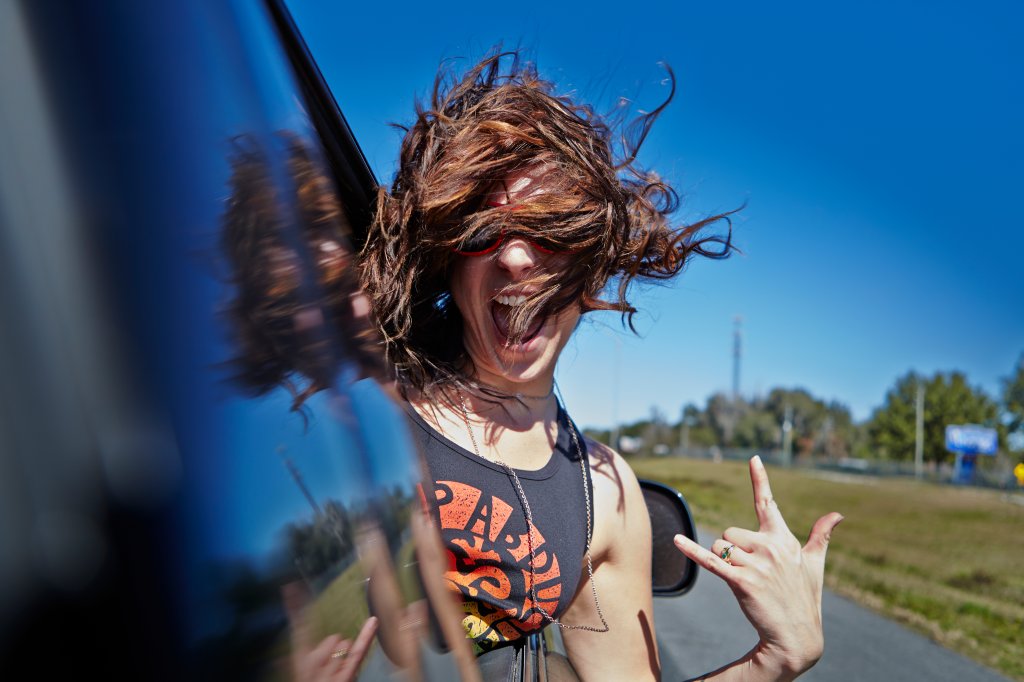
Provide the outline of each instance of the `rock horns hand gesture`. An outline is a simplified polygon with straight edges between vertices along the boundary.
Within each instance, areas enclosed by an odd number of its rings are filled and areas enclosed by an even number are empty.
[[[765,679],[792,679],[813,666],[821,656],[824,646],[821,613],[822,588],[826,553],[831,533],[844,516],[836,512],[824,515],[814,524],[807,543],[802,547],[787,525],[772,495],[766,470],[759,457],[755,456],[749,462],[755,508],[759,526],[756,532],[738,528],[729,528],[714,542],[710,551],[682,535],[675,536],[675,544],[686,556],[724,580],[734,593],[741,609],[760,637],[758,645],[740,662],[743,666],[730,665],[720,671],[755,673],[755,669],[766,673]]]

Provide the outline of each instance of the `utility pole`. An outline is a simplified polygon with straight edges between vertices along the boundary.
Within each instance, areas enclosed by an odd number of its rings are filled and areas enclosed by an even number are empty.
[[[783,447],[783,466],[790,467],[792,455],[791,453],[792,445],[792,407],[788,403],[785,407],[784,420],[782,425]]]
[[[916,431],[915,454],[915,475],[919,480],[923,475],[923,420],[924,398],[924,386],[921,377],[917,377],[916,406]]]
[[[741,349],[741,329],[742,319],[740,315],[734,316],[734,333],[733,356],[733,380],[732,397],[734,405],[738,403],[740,394],[740,371]]]
[[[686,406],[684,406],[681,414],[680,427],[680,446],[681,454],[685,456],[688,454],[689,446],[689,418],[686,410]]]
[[[278,453],[282,458],[286,467],[312,508],[316,518],[321,517],[322,512],[318,504],[306,486],[300,473],[291,458],[287,455],[285,446],[281,445],[276,449]]]
[[[612,419],[613,423],[612,427],[610,447],[618,452],[619,448],[620,429],[618,415],[619,387],[619,369],[621,350],[621,341],[619,337],[614,336],[615,347],[613,360],[612,377]]]

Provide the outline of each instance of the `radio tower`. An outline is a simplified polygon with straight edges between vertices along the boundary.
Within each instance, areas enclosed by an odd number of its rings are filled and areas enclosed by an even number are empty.
[[[287,448],[283,445],[279,445],[276,449],[278,453],[282,458],[286,467],[306,499],[312,508],[316,517],[320,517],[322,513],[321,509],[313,496],[305,484],[299,471],[292,460],[287,454]]]
[[[733,379],[732,398],[734,403],[739,401],[740,395],[740,370],[741,348],[741,328],[742,318],[738,315],[734,317],[734,337],[733,360]]]

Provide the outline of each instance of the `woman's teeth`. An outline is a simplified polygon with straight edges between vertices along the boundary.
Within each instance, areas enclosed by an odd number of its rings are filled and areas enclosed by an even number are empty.
[[[495,300],[502,305],[511,306],[522,305],[527,301],[527,297],[523,295],[508,296],[506,295],[498,295]]]

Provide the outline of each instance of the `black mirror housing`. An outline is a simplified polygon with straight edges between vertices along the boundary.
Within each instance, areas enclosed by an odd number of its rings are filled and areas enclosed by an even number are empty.
[[[673,537],[679,533],[696,541],[696,529],[691,512],[682,494],[669,486],[651,480],[639,479],[650,516],[652,531],[652,590],[655,597],[679,596],[688,592],[694,586],[698,572],[698,566],[675,547]]]

